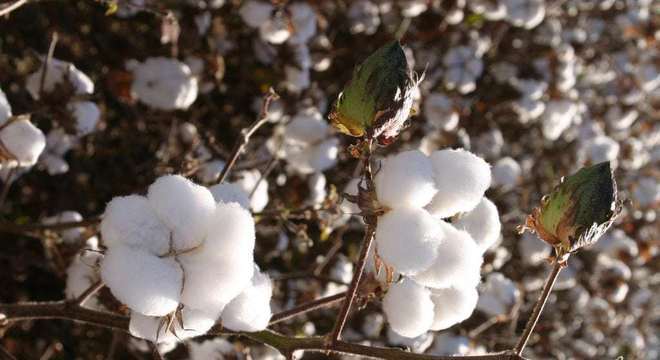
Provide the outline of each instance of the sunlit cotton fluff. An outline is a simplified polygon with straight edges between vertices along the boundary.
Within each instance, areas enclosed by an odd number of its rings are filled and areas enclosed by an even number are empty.
[[[464,214],[454,222],[454,226],[458,229],[467,231],[478,245],[483,253],[494,244],[499,238],[501,230],[501,224],[497,207],[488,199],[484,197],[476,207],[469,212]]]
[[[127,67],[133,74],[133,81],[131,87],[132,94],[139,100],[145,104],[156,109],[165,110],[187,109],[196,99],[198,94],[198,81],[193,75],[190,69],[186,64],[174,59],[162,57],[154,57],[146,59],[143,63],[135,61],[129,61]]]
[[[491,173],[489,164],[477,156],[463,149],[456,150],[442,150],[433,152],[430,157],[433,167],[435,183],[438,190],[431,202],[426,208],[435,216],[442,218],[449,217],[459,212],[470,211],[479,203],[491,181]]]
[[[452,131],[457,127],[459,120],[459,115],[454,109],[451,99],[440,93],[431,93],[424,99],[424,113],[430,125],[436,129],[441,129],[445,131]]]
[[[505,19],[515,26],[527,29],[532,29],[542,22],[545,16],[545,5],[543,0],[504,0],[504,6],[506,10],[506,14]]]
[[[235,331],[257,331],[266,328],[272,314],[271,312],[270,301],[272,293],[272,283],[268,275],[262,273],[255,269],[251,284],[239,295],[228,304],[223,311],[222,316],[222,322],[223,326]]]
[[[392,284],[385,296],[382,305],[390,326],[395,332],[402,336],[411,338],[421,335],[430,329],[434,318],[434,305],[431,299],[431,292],[427,289],[408,278],[404,278],[401,282]]]
[[[0,161],[3,161],[6,165],[27,167],[34,165],[45,148],[46,144],[46,138],[42,131],[36,127],[26,118],[22,118],[12,121],[8,124],[0,124],[2,127],[0,131]]]
[[[378,218],[375,240],[377,245],[378,253],[385,263],[393,267],[399,272],[406,275],[416,274],[428,268],[433,262],[436,257],[439,245],[443,237],[443,233],[438,221],[424,210],[419,208],[399,208],[390,211]]]
[[[430,202],[437,191],[434,183],[433,168],[430,160],[425,154],[418,150],[412,150],[398,153],[384,160],[375,178],[375,185],[379,203],[390,208],[405,207],[423,207]]]
[[[76,126],[77,134],[80,136],[88,135],[94,131],[101,115],[101,111],[95,103],[88,101],[72,101],[67,104],[67,108],[73,115],[76,120]]]
[[[12,110],[7,98],[4,92],[0,88],[0,124],[4,123],[8,118],[12,116]]]
[[[266,207],[269,201],[269,196],[268,192],[269,186],[267,179],[262,179],[262,174],[257,168],[252,170],[246,170],[237,173],[237,180],[233,183],[239,186],[248,195],[250,202],[249,208],[255,212],[260,212]]]
[[[94,84],[88,76],[74,66],[73,64],[56,59],[51,59],[48,63],[48,69],[43,83],[43,87],[42,91],[48,93],[56,90],[56,86],[66,82],[73,87],[74,93],[80,95],[94,93]],[[26,78],[26,87],[28,91],[33,98],[38,100],[40,97],[41,79],[44,68],[43,65],[40,69]]]
[[[509,190],[518,184],[521,176],[522,170],[520,166],[516,160],[510,157],[505,157],[498,160],[491,169],[492,173],[492,185],[495,187],[499,187],[505,190]]]
[[[443,238],[437,248],[437,255],[434,259],[432,265],[427,269],[413,276],[416,282],[431,288],[445,288],[450,286],[461,287],[474,287],[480,282],[480,269],[482,261],[481,250],[476,243],[466,231],[459,230],[450,224],[443,221],[438,221],[444,234]]]
[[[480,295],[477,305],[477,309],[491,316],[505,315],[509,313],[511,309],[520,296],[520,292],[513,281],[512,281],[500,273],[490,273],[479,289]]]
[[[307,108],[297,113],[289,123],[284,127],[282,137],[282,149],[278,153],[286,160],[288,165],[294,170],[303,174],[309,174],[315,172],[327,170],[335,165],[337,160],[339,140],[332,136],[331,128],[316,108]]]
[[[65,295],[67,299],[75,299],[80,296],[95,283],[100,280],[100,275],[98,271],[98,264],[102,256],[97,247],[97,239],[93,237],[93,241],[88,241],[85,247],[73,259],[66,272],[66,278]],[[85,302],[84,306],[94,309],[101,308],[96,296],[93,296]]]
[[[456,324],[465,320],[470,317],[476,307],[479,295],[475,288],[459,288],[451,287],[431,291],[431,299],[434,306],[434,315],[432,320],[431,329],[435,331],[446,329]]]
[[[565,130],[569,127],[572,122],[574,117],[577,115],[578,109],[576,104],[567,100],[558,100],[556,101],[551,101],[547,103],[545,111],[542,117],[542,131],[545,138],[552,141],[557,140]]]
[[[239,185],[231,183],[220,183],[222,184],[217,184],[209,188],[216,202],[233,203],[237,203],[246,210],[250,210],[250,201],[249,194],[244,191]]]

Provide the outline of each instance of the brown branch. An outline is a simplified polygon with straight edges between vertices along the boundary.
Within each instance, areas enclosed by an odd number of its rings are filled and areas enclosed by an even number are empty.
[[[337,294],[329,296],[305,303],[302,304],[288,310],[283,311],[273,315],[270,320],[269,325],[275,324],[292,318],[315,310],[327,307],[332,306],[338,303],[346,296],[346,292],[342,292]]]
[[[79,296],[74,300],[77,305],[82,307],[87,300],[88,300],[95,294],[105,286],[105,285],[102,280],[99,280],[93,284],[88,288]]]
[[[268,110],[271,102],[279,98],[279,97],[271,87],[263,102],[259,117],[252,125],[246,128],[241,131],[241,137],[235,145],[230,159],[223,169],[219,177],[218,183],[221,183],[225,181],[229,173],[236,163],[237,160],[240,155],[249,142],[251,136],[263,125],[268,122]]]
[[[53,302],[41,302],[10,304],[0,304],[0,314],[3,314],[9,322],[48,319],[61,319],[85,323],[105,328],[120,330],[126,332],[128,331],[129,318],[125,316],[113,313],[88,309],[79,306],[73,301],[57,301]]]
[[[0,194],[0,212],[9,193],[9,191],[13,182],[13,177],[16,171],[16,167],[11,167],[8,171],[4,180],[2,192]]]
[[[7,6],[0,9],[0,17],[7,15],[13,11],[17,9],[26,4],[29,0],[19,0]]]
[[[541,294],[535,305],[521,337],[514,350],[517,355],[521,355],[540,317],[551,291],[560,272],[566,263],[566,259],[558,256],[554,261],[554,266],[546,281]]]
[[[47,75],[49,69],[49,65],[52,60],[54,55],[54,51],[59,38],[57,32],[53,32],[51,40],[46,58],[43,65],[39,86],[38,94],[40,99],[42,95]]]
[[[34,223],[36,224],[26,224],[20,225],[5,221],[0,223],[0,232],[11,233],[11,234],[22,235],[48,230],[55,231],[65,230],[73,228],[90,226],[94,226],[100,223],[101,219],[100,217],[92,217],[81,221],[63,222],[52,224]]]

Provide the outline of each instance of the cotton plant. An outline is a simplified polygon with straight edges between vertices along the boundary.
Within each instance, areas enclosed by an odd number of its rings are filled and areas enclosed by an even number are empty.
[[[548,86],[547,82],[530,79],[521,79],[514,77],[510,82],[512,86],[521,93],[521,98],[513,103],[513,109],[518,114],[520,123],[525,124],[536,120],[544,113],[546,106],[542,98]]]
[[[520,300],[521,294],[515,283],[499,272],[488,274],[485,281],[479,288],[479,299],[477,303],[477,309],[489,316],[505,316],[509,314],[515,303]]]
[[[502,0],[505,10],[505,14],[504,19],[513,25],[519,27],[526,29],[532,29],[541,23],[545,16],[546,5],[544,0]]]
[[[541,125],[543,136],[548,140],[553,141],[558,139],[566,129],[568,129],[578,116],[578,105],[570,100],[552,100],[547,103],[546,108],[541,119]]]
[[[274,44],[281,44],[287,41],[292,44],[304,44],[316,34],[317,21],[315,11],[306,3],[294,3],[288,6],[284,11],[276,9],[270,2],[259,0],[248,0],[243,3],[239,9],[239,13],[243,21],[250,27],[258,30],[260,37],[265,41]]]
[[[459,115],[455,108],[452,99],[441,93],[431,93],[424,98],[423,112],[430,126],[434,129],[439,129],[445,131],[451,131],[455,130],[459,122]]]
[[[83,220],[82,216],[79,212],[75,211],[68,210],[59,213],[53,216],[47,217],[43,219],[43,223],[47,225],[57,224],[62,223],[68,223],[79,222]],[[75,227],[60,231],[59,232],[62,242],[69,244],[74,244],[82,240],[85,233],[84,231],[84,227]]]
[[[461,149],[436,151],[428,156],[417,150],[399,153],[384,160],[374,180],[377,201],[383,212],[378,218],[375,236],[375,253],[373,262],[377,272],[383,271],[387,273],[386,282],[396,274],[401,279],[391,284],[383,300],[383,308],[391,328],[401,336],[416,337],[430,330],[442,330],[468,318],[476,306],[478,296],[476,288],[480,280],[480,271],[483,252],[499,238],[500,224],[496,207],[483,196],[491,181],[490,166],[484,161],[471,153]],[[444,221],[457,214],[453,222]],[[401,246],[405,246],[406,251],[401,251]],[[455,307],[447,304],[462,304]]]
[[[186,110],[192,105],[198,96],[199,88],[198,80],[188,65],[176,59],[163,57],[150,57],[144,61],[130,60],[126,63],[126,67],[132,74],[133,78],[130,89],[131,96],[148,106],[155,109],[168,111],[177,110]]]
[[[499,188],[506,191],[514,189],[520,182],[522,175],[522,169],[519,163],[514,159],[508,156],[500,159],[492,166],[492,186],[495,188]]]
[[[114,198],[106,207],[101,224],[101,236],[106,250],[100,266],[101,278],[116,298],[131,310],[129,330],[134,336],[156,342],[168,342],[204,334],[220,319],[235,331],[264,329],[270,317],[270,299],[272,288],[269,278],[255,267],[253,255],[255,237],[254,222],[250,213],[235,202],[217,202],[209,190],[177,175],[159,177],[149,188],[146,196],[134,195]]]
[[[462,94],[468,94],[476,89],[476,82],[483,72],[484,67],[482,59],[483,50],[473,45],[463,45],[450,48],[442,60],[445,67],[444,82],[448,89],[455,89]]]
[[[46,140],[42,131],[31,123],[29,116],[12,116],[12,109],[3,91],[0,88],[0,170],[4,170],[20,168],[28,168],[35,165],[40,155],[43,151],[46,145]]]
[[[351,2],[348,11],[348,16],[350,23],[350,32],[353,34],[363,33],[370,36],[376,32],[381,22],[380,18],[378,5],[369,0],[359,0]]]
[[[98,238],[94,236],[86,240],[84,248],[77,254],[74,257],[66,271],[66,278],[65,295],[67,299],[77,299],[85,293],[85,291],[96,283],[100,281],[101,277],[99,271],[99,264],[103,256],[98,245]],[[94,295],[82,305],[94,309],[102,309],[103,307],[100,302],[97,295]]]
[[[267,205],[269,200],[268,191],[268,182],[263,179],[259,170],[245,170],[237,173],[237,180],[233,182],[218,184],[208,187],[216,201],[231,202],[235,202],[245,209],[258,212],[262,211]]]

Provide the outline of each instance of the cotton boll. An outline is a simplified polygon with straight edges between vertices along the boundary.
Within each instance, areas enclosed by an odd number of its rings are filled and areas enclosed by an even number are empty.
[[[49,175],[57,175],[66,173],[69,169],[69,165],[63,158],[46,153],[45,153],[40,156],[39,162],[44,166]]]
[[[505,190],[509,190],[515,187],[518,183],[521,176],[522,170],[517,161],[510,157],[504,157],[496,162],[491,170],[492,174],[492,183],[494,187],[499,187]]]
[[[520,292],[513,282],[500,273],[490,273],[486,279],[485,283],[480,286],[480,296],[477,305],[477,309],[485,313],[490,316],[496,316],[508,314],[513,306],[520,296]]]
[[[46,146],[46,139],[42,131],[36,127],[28,120],[23,118],[12,122],[11,124],[5,126],[0,132],[0,142],[9,153],[14,157],[11,161],[12,163],[16,162],[20,166],[28,167],[35,164]]]
[[[185,270],[186,281],[181,298],[181,303],[188,307],[202,309],[211,313],[221,313],[226,305],[243,291],[250,283],[253,273],[253,262],[246,260],[245,254],[233,254],[236,256],[224,258],[220,261],[213,261],[203,253],[204,249],[199,249],[179,258]]]
[[[419,336],[429,330],[433,322],[434,310],[434,305],[431,299],[431,292],[427,289],[408,278],[404,278],[401,282],[392,284],[390,288],[383,299],[383,310],[388,320],[390,327],[397,333],[402,336],[412,338]]]
[[[251,332],[263,330],[267,327],[271,316],[270,300],[272,295],[272,283],[268,275],[262,273],[255,269],[254,275],[248,288],[244,290],[241,294],[230,302],[224,309],[222,315],[222,320],[223,326],[235,331],[246,331]]]
[[[430,157],[433,167],[435,183],[438,190],[427,208],[434,216],[445,218],[460,212],[470,211],[480,202],[481,198],[491,182],[491,173],[489,164],[477,156],[463,149],[456,150],[442,150],[433,152]]]
[[[250,194],[250,208],[255,212],[260,212],[265,208],[269,201],[268,188],[268,181],[265,179],[262,180],[262,176],[259,170],[256,169],[252,170],[248,170],[237,173],[238,180],[234,182],[234,183],[242,188],[246,193]]]
[[[284,68],[286,77],[285,84],[286,88],[291,92],[296,94],[308,88],[311,84],[310,72],[308,68],[299,69],[299,68],[292,66],[286,65]]]
[[[73,115],[76,120],[76,129],[79,136],[84,136],[93,132],[100,118],[101,113],[99,108],[95,103],[88,101],[73,101],[67,104],[67,108]]]
[[[287,141],[295,141],[305,143],[314,143],[323,140],[329,133],[329,126],[317,108],[311,107],[298,112],[286,126],[284,132]]]
[[[295,30],[289,40],[290,43],[295,44],[303,44],[309,41],[316,33],[316,15],[313,9],[306,3],[293,3],[288,8],[292,18],[290,20]]]
[[[160,176],[149,188],[147,197],[159,218],[173,231],[174,250],[187,250],[198,246],[206,235],[207,226],[215,211],[216,203],[210,191],[204,187],[198,185],[179,175]]]
[[[434,344],[429,353],[430,354],[439,356],[466,355],[471,351],[469,338],[462,336],[457,336],[447,333],[440,333],[436,335]]]
[[[351,2],[348,11],[348,16],[350,23],[350,32],[353,34],[364,33],[367,35],[371,35],[376,32],[380,23],[379,10],[377,5],[368,0],[360,0]]]
[[[249,195],[243,188],[236,184],[230,183],[221,183],[210,187],[209,189],[213,196],[216,202],[222,202],[226,204],[233,203],[237,203],[243,208],[250,211],[250,200]]]
[[[282,44],[290,38],[291,34],[288,24],[288,20],[281,14],[277,14],[259,26],[259,32],[262,39],[267,42],[273,44]]]
[[[43,223],[51,225],[59,223],[78,222],[82,221],[84,219],[80,213],[73,211],[64,211],[54,216],[44,219]],[[72,228],[65,230],[60,231],[62,239],[65,243],[75,243],[80,240],[84,232],[85,228],[83,227],[78,227],[76,228]]]
[[[102,255],[95,251],[87,251],[83,249],[80,254],[76,256],[67,269],[66,274],[66,280],[65,295],[67,299],[75,299],[82,295],[90,286],[100,280],[100,276],[97,270],[97,264],[102,259]],[[93,297],[85,303],[85,306],[97,310],[100,306],[96,297]]]
[[[46,148],[45,152],[50,153],[54,155],[62,156],[75,146],[77,141],[76,137],[69,134],[65,133],[63,129],[57,128],[50,131],[47,136],[46,141]]]
[[[503,2],[506,9],[506,18],[513,26],[522,27],[526,29],[531,29],[535,27],[543,21],[545,14],[545,5],[543,0],[507,0]]]
[[[536,100],[525,97],[517,101],[512,104],[514,111],[519,115],[518,119],[521,124],[526,124],[537,119],[544,113],[546,106],[544,102],[540,100]]]
[[[331,138],[324,141],[311,149],[312,151],[309,158],[309,171],[314,172],[319,172],[327,170],[333,167],[336,163],[339,150],[338,146],[340,141],[336,138]],[[302,168],[303,173],[308,169]]]
[[[392,266],[401,274],[410,275],[423,271],[431,265],[436,257],[438,246],[443,238],[443,232],[437,221],[423,209],[415,208],[400,208],[391,210],[379,218],[376,231],[375,238],[379,255],[386,264]]]
[[[72,86],[76,94],[80,95],[85,94],[92,94],[94,91],[94,85],[89,77],[74,66],[73,64],[56,59],[51,59],[48,63],[48,69],[43,86],[43,91],[48,93],[54,91],[56,86],[66,81]],[[41,80],[43,69],[43,65],[40,69],[26,78],[26,88],[33,98],[37,100],[40,98],[39,93],[41,85]]]
[[[428,269],[414,276],[415,281],[425,286],[433,288],[445,288],[450,286],[463,287],[474,287],[480,282],[480,268],[483,260],[481,255],[482,251],[477,244],[466,231],[460,230],[443,221],[438,221],[444,234],[442,241],[437,248],[437,255],[432,264]]]
[[[548,260],[551,255],[552,247],[543,241],[539,239],[536,235],[529,232],[525,232],[520,239],[518,243],[518,247],[521,255],[521,259],[526,263],[533,265],[538,265]]]
[[[326,177],[321,172],[317,172],[308,177],[308,186],[310,194],[309,197],[308,202],[314,206],[319,206],[323,203],[327,196],[326,185],[327,184]]]
[[[642,177],[637,183],[633,191],[633,199],[639,206],[643,207],[652,206],[660,201],[660,183],[655,179],[651,177]]]
[[[422,13],[427,10],[428,6],[426,0],[405,0],[400,2],[401,12],[404,17],[414,18],[418,16]]]
[[[429,348],[433,342],[434,338],[434,333],[426,332],[416,337],[412,338],[402,336],[397,333],[390,328],[388,328],[387,335],[387,342],[391,345],[405,348],[410,349],[411,352],[420,354],[425,352]]]
[[[227,164],[221,160],[212,160],[201,165],[199,169],[196,174],[197,178],[204,183],[212,183],[218,180],[220,175]]]
[[[109,248],[125,245],[149,251],[152,255],[163,255],[169,251],[171,232],[169,228],[159,219],[151,205],[144,196],[131,195],[124,197],[116,197],[111,200],[106,207],[100,229],[104,245]]]
[[[172,328],[168,330],[165,323],[166,319],[158,317],[146,316],[140,313],[132,312],[129,324],[129,331],[133,336],[147,340],[156,343],[162,343],[177,342],[180,340],[205,334],[215,323],[215,317],[211,314],[196,309],[184,308],[181,314],[183,328],[178,321],[174,321]]]
[[[624,130],[629,128],[637,119],[639,115],[638,111],[633,109],[624,112],[621,107],[615,106],[617,107],[612,107],[606,112],[605,118],[608,124],[612,129],[617,130]]]
[[[263,1],[253,0],[248,0],[243,3],[239,11],[239,13],[244,22],[250,26],[250,27],[257,28],[267,21],[270,18],[274,8],[271,4]]]
[[[442,60],[447,69],[444,78],[445,83],[449,89],[457,89],[461,94],[466,94],[476,89],[476,79],[483,73],[483,62],[480,56],[477,55],[477,49],[471,46],[457,46],[450,49]]]
[[[497,207],[491,201],[484,197],[478,205],[471,211],[461,216],[458,220],[454,222],[454,226],[458,229],[464,230],[468,232],[478,245],[483,253],[494,244],[499,239],[501,230],[501,224]]]
[[[446,329],[456,324],[465,320],[470,317],[476,307],[479,295],[475,288],[460,288],[450,287],[441,289],[433,290],[431,294],[431,299],[434,306],[434,316],[433,314],[431,329],[435,331]]]
[[[565,130],[569,127],[574,118],[577,114],[578,109],[576,104],[567,100],[557,100],[548,102],[542,118],[542,131],[545,138],[552,141],[557,140],[563,132]]]
[[[131,92],[142,102],[147,105],[156,109],[164,110],[187,109],[196,99],[198,92],[198,81],[192,74],[191,70],[186,64],[174,59],[162,57],[153,57],[148,59],[143,63],[138,63],[132,66],[133,77],[133,82],[131,86]]]
[[[437,191],[434,183],[433,170],[431,162],[425,154],[418,150],[412,150],[399,153],[384,160],[380,169],[375,178],[375,184],[378,200],[381,204],[391,208],[408,207],[422,207],[429,203]]]
[[[10,105],[4,92],[0,88],[0,125],[4,123],[6,120],[12,116],[12,110]]]
[[[200,255],[212,259],[216,259],[222,261],[226,259],[234,258],[234,262],[239,258],[251,263],[255,244],[255,224],[250,212],[236,203],[219,203],[217,206],[213,215],[209,220],[208,225],[207,236],[203,243]]]
[[[180,267],[173,258],[160,258],[143,250],[120,245],[108,249],[101,263],[101,277],[112,293],[118,300],[134,311],[151,316],[164,316],[176,310],[178,306],[182,287],[183,274]]]
[[[588,158],[590,159],[591,163],[595,164],[607,161],[610,161],[616,164],[616,160],[619,153],[620,146],[617,142],[609,137],[605,136],[599,136],[592,139],[586,144]]]
[[[447,96],[439,93],[432,93],[425,99],[424,106],[424,113],[429,123],[436,129],[441,129],[445,131],[451,131],[455,129],[459,121],[459,115],[453,108],[453,104]]]

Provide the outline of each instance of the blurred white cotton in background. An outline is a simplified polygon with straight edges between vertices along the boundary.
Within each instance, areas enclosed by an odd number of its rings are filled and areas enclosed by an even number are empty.
[[[487,276],[485,282],[479,288],[479,299],[477,305],[477,309],[491,316],[505,315],[509,313],[511,309],[520,296],[520,292],[513,282],[500,273],[492,273]]]
[[[491,170],[492,174],[492,181],[493,187],[499,187],[505,190],[509,190],[515,187],[519,183],[522,171],[520,166],[517,161],[510,157],[505,157],[498,160],[493,166]]]
[[[193,75],[188,65],[175,59],[162,57],[151,57],[141,63],[134,60],[128,62],[127,67],[133,74],[133,81],[131,87],[131,91],[135,97],[145,104],[156,109],[165,110],[187,109],[196,99],[198,94],[198,80]]]

